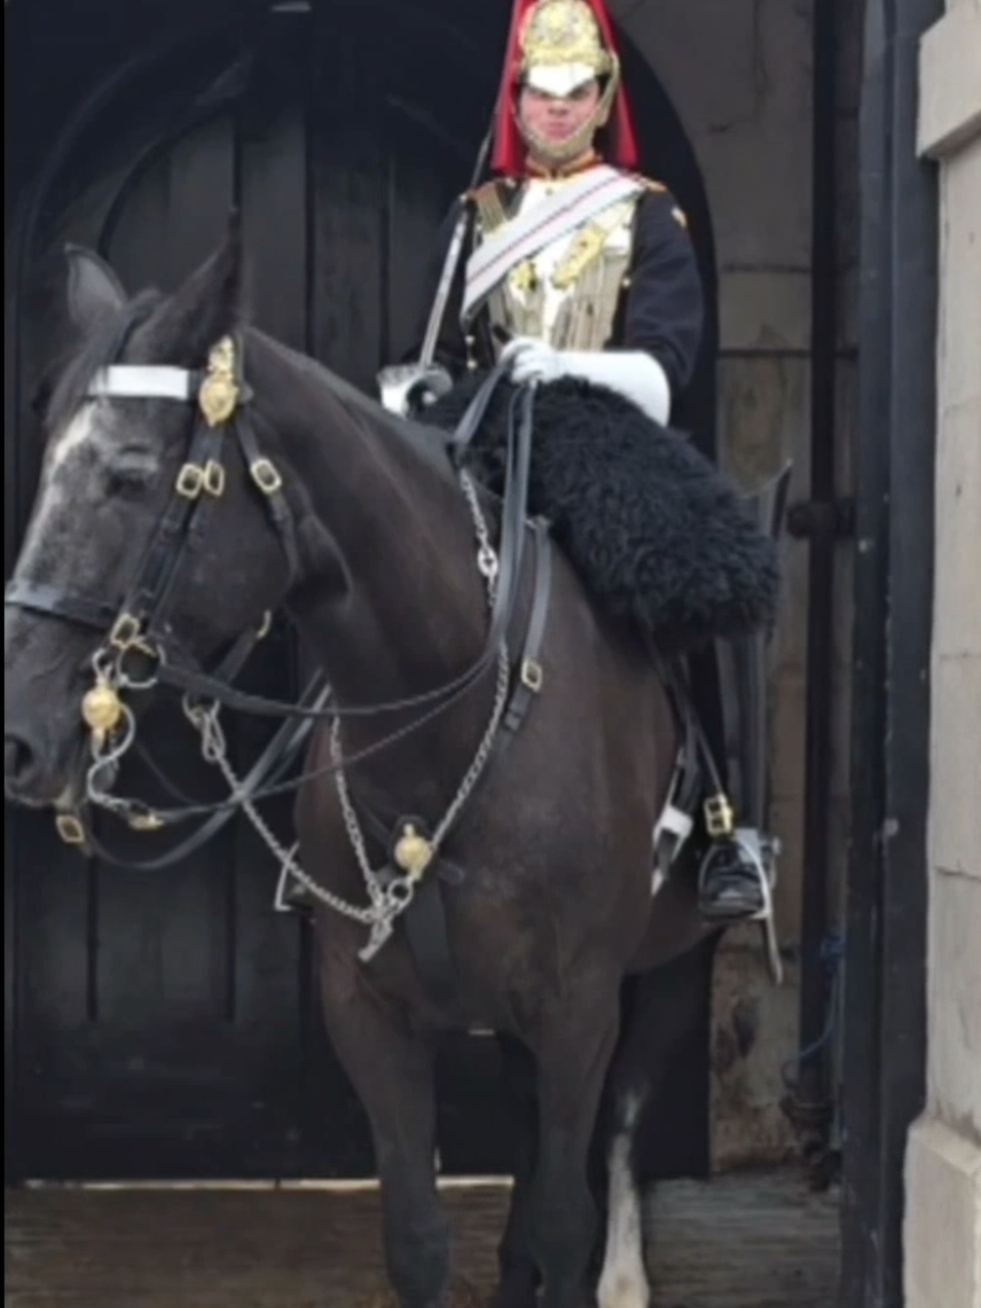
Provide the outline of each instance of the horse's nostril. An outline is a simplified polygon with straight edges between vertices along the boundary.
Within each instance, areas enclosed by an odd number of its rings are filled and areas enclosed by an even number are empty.
[[[18,789],[28,780],[35,769],[35,756],[29,745],[22,739],[12,736],[5,736],[4,760],[5,764],[5,782],[8,788]]]

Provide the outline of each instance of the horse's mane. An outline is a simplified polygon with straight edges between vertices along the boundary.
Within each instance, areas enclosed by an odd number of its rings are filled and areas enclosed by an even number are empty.
[[[290,365],[327,389],[356,427],[367,427],[372,431],[387,434],[401,442],[410,444],[417,453],[445,476],[450,475],[450,465],[444,454],[446,433],[434,427],[403,418],[389,411],[379,402],[333,372],[319,361],[286,345],[256,328],[249,328],[249,335],[257,338],[269,349]]]
[[[164,298],[160,291],[148,290],[135,296],[116,314],[106,314],[86,336],[82,343],[66,361],[45,409],[45,426],[48,431],[56,431],[72,419],[85,399],[93,377],[98,370],[113,363],[131,333],[152,314]]]

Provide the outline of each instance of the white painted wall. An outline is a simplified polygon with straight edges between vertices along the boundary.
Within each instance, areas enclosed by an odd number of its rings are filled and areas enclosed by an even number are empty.
[[[940,297],[937,358],[938,406],[936,485],[936,582],[931,681],[931,773],[929,831],[930,897],[928,976],[928,1107],[911,1133],[907,1159],[906,1308],[981,1308],[981,590],[978,579],[981,562],[981,0],[955,0],[922,42],[919,144],[922,154],[939,161],[941,204]]]

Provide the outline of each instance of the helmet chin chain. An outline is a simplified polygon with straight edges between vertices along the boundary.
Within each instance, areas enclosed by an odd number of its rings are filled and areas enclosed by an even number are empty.
[[[550,167],[559,168],[582,156],[592,146],[595,135],[608,123],[613,103],[620,81],[619,62],[614,60],[613,71],[609,76],[600,101],[594,113],[580,129],[564,141],[558,142],[551,141],[535,132],[522,120],[520,113],[514,112],[518,128],[529,149]]]
[[[582,156],[590,149],[595,135],[601,125],[594,117],[582,128],[564,141],[557,143],[541,136],[519,120],[520,131],[529,149],[535,157],[551,168],[561,168]]]
[[[164,824],[148,807],[132,800],[118,797],[111,793],[118,776],[120,763],[135,743],[137,729],[134,714],[122,697],[122,691],[150,689],[157,683],[157,675],[135,681],[123,668],[127,650],[101,647],[93,657],[92,664],[96,680],[82,700],[82,717],[90,731],[89,747],[93,760],[86,773],[85,793],[89,803],[122,819],[134,830],[147,832],[161,829]]]

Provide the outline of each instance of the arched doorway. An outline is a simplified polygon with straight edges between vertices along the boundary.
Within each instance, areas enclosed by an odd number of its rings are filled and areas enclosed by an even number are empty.
[[[216,244],[233,204],[240,209],[252,268],[251,309],[257,324],[369,390],[377,368],[409,348],[420,318],[429,242],[452,196],[467,184],[494,92],[507,23],[487,5],[462,14],[441,0],[415,4],[392,0],[283,1],[252,10],[245,22],[229,6],[161,13],[104,0],[83,24],[61,0],[40,0],[18,39],[42,43],[46,23],[61,33],[47,87],[21,87],[20,132],[35,136],[36,160],[20,159],[25,179],[8,245],[7,457],[9,567],[36,482],[39,447],[34,400],[63,337],[61,248],[66,240],[99,247],[130,288],[176,285]],[[48,820],[17,813],[7,845],[12,968],[8,993],[8,1091],[19,1155],[11,1165],[19,1175],[99,1177],[359,1175],[373,1171],[363,1116],[320,1031],[306,927],[270,912],[274,870],[250,829],[239,823],[172,873],[152,877],[103,867],[60,846]],[[495,1092],[496,1053],[490,1041],[467,1036],[449,1048],[441,1080],[441,1145],[446,1171],[506,1171],[506,1113]],[[631,54],[642,133],[655,143],[648,166],[674,188],[690,214],[710,290],[714,288],[710,228],[698,174],[680,128],[648,70]],[[702,1170],[707,1153],[707,1035],[701,1030],[670,1088],[685,1102],[681,1119],[672,1111],[672,1150],[658,1155],[668,1170]],[[248,669],[243,684],[260,693],[284,695],[296,684],[296,652],[288,632],[278,628]],[[192,793],[212,794],[215,779],[190,760],[190,739],[166,728],[158,715],[159,762]],[[714,312],[691,415],[704,440],[712,439]],[[231,751],[240,764],[257,755],[268,735],[264,725],[238,720],[230,730]],[[115,832],[116,848],[143,854],[140,839]],[[290,814],[286,803],[272,817],[285,828]]]

